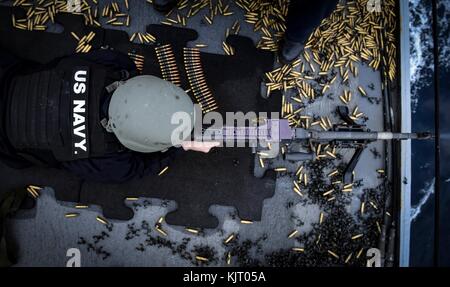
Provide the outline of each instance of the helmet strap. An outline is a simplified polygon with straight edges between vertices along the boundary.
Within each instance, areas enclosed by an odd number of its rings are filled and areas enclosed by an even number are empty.
[[[124,81],[116,81],[112,83],[105,88],[108,93],[110,94],[114,92],[119,86],[125,83]]]
[[[110,121],[107,120],[109,119],[103,118],[100,122],[103,127],[107,132],[112,133],[113,133],[112,125]]]

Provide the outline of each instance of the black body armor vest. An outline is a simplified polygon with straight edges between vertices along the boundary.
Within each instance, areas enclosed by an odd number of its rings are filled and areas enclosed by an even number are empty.
[[[79,58],[67,58],[60,61],[43,69],[32,72],[20,73],[14,75],[8,84],[7,93],[5,125],[7,138],[18,154],[27,159],[32,156],[31,161],[41,160],[45,162],[61,162],[100,156],[110,153],[120,151],[122,148],[115,136],[104,129],[101,123],[101,105],[108,95],[104,87],[119,79],[113,79],[117,72],[104,66],[92,63]]]

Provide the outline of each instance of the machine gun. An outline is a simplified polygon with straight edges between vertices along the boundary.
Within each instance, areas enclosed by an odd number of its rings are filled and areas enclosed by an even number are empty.
[[[278,122],[279,137],[280,142],[287,141],[291,143],[296,142],[308,142],[331,143],[346,148],[357,148],[346,167],[343,174],[343,184],[350,184],[353,180],[353,172],[358,162],[363,151],[370,142],[381,140],[389,140],[428,139],[432,138],[432,134],[427,132],[423,133],[399,133],[380,131],[371,131],[364,126],[356,124],[350,117],[347,106],[340,106],[336,108],[338,114],[345,123],[338,125],[334,125],[331,131],[322,131],[300,128],[290,128],[288,121],[282,120]],[[298,152],[288,149],[282,156],[284,160],[293,161],[297,161],[314,160],[316,157],[315,153]]]
[[[420,140],[432,138],[432,134],[427,132],[421,133],[398,133],[382,131],[371,131],[364,126],[356,124],[350,117],[347,106],[338,106],[337,111],[344,123],[333,126],[332,130],[322,131],[300,128],[293,128],[289,125],[289,121],[284,119],[267,119],[264,124],[256,127],[233,127],[229,126],[218,129],[207,129],[202,135],[212,141],[239,142],[249,142],[255,154],[257,151],[261,158],[266,159],[273,159],[277,158],[293,162],[312,160],[316,159],[316,154],[312,152],[303,152],[290,147],[294,146],[294,143],[300,144],[313,142],[326,143],[332,143],[341,147],[348,148],[356,148],[355,152],[344,171],[343,179],[344,185],[353,182],[353,171],[365,147],[371,142],[379,140],[404,140],[415,139]],[[279,152],[282,145],[289,145],[283,154]],[[263,172],[259,172],[255,171],[255,176],[262,176]]]

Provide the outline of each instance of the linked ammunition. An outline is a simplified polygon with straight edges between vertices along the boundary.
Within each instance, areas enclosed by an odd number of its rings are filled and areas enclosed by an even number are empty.
[[[201,102],[202,112],[205,113],[216,110],[218,107],[217,103],[214,98],[211,91],[207,85],[206,80],[201,63],[200,52],[198,48],[184,48],[184,61],[187,77],[195,98],[200,104]]]
[[[171,44],[165,44],[167,45],[160,46],[155,48],[155,52],[156,52],[160,67],[161,72],[163,79],[169,81],[178,86],[182,85],[174,53]],[[155,41],[156,38],[147,32],[146,39],[150,41]]]

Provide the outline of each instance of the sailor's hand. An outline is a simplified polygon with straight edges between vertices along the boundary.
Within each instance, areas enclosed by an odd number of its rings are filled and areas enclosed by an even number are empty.
[[[220,145],[220,142],[207,142],[189,141],[185,141],[181,145],[185,151],[191,150],[206,153],[208,153],[212,148]]]

